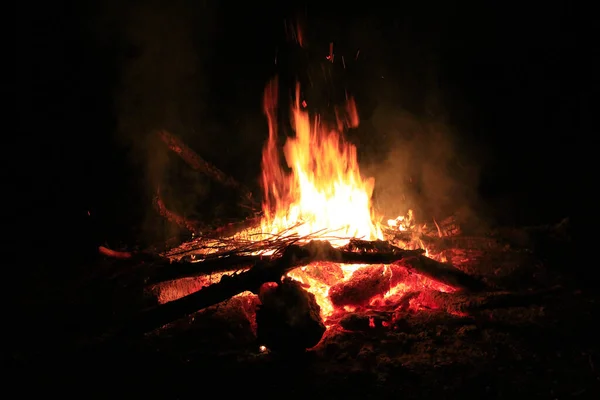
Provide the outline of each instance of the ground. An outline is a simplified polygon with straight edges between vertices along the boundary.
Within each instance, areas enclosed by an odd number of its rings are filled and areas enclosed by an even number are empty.
[[[127,339],[106,334],[111,323],[135,312],[141,305],[129,300],[141,288],[134,282],[107,283],[108,272],[119,268],[119,262],[102,259],[96,261],[95,270],[105,272],[79,283],[80,290],[57,290],[46,296],[46,307],[38,303],[19,324],[22,331],[11,350],[12,370],[20,373],[25,388],[40,387],[66,395],[83,393],[87,397],[143,396],[149,398],[197,398],[209,393],[221,397],[237,395],[296,398],[473,398],[477,399],[530,398],[598,398],[600,386],[600,354],[594,322],[597,318],[598,291],[573,278],[568,268],[557,268],[551,260],[509,244],[483,250],[466,249],[458,253],[453,261],[457,266],[504,291],[513,293],[551,288],[544,295],[522,301],[481,308],[463,315],[452,314],[440,309],[406,313],[391,327],[369,326],[368,320],[359,315],[347,331],[330,330],[316,348],[302,355],[283,356],[260,350],[253,329],[253,302],[251,298],[235,298],[141,337]],[[475,298],[464,298],[461,304],[472,304]]]

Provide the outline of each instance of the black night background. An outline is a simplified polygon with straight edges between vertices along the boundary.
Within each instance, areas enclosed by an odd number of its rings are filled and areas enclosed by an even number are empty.
[[[161,128],[177,134],[196,152],[259,195],[260,151],[267,137],[267,125],[261,108],[264,85],[277,74],[285,88],[299,79],[307,88],[308,105],[327,113],[328,104],[350,92],[356,99],[361,124],[346,136],[358,149],[361,170],[376,178],[375,203],[391,215],[409,206],[428,219],[459,213],[473,229],[551,225],[573,215],[577,173],[571,160],[577,138],[591,133],[591,98],[595,59],[584,11],[567,1],[534,5],[481,2],[377,2],[357,3],[301,1],[288,6],[278,2],[154,1],[109,1],[20,3],[16,15],[17,143],[10,147],[8,174],[17,184],[16,225],[9,245],[25,249],[13,280],[16,335],[12,360],[17,370],[50,375],[48,357],[60,363],[61,333],[78,320],[49,318],[52,289],[93,272],[99,244],[116,250],[143,249],[186,234],[157,214],[152,202],[156,187],[164,188],[169,207],[191,218],[214,224],[244,218],[244,212],[229,204],[229,194],[194,172],[157,142],[152,133]],[[162,398],[200,396],[207,390],[203,368],[181,372],[181,380],[197,379],[197,391],[170,392],[163,387],[180,385],[175,377],[159,389]],[[502,398],[502,393],[518,393],[513,387],[495,386],[488,383],[468,383],[448,396],[477,392],[474,398]],[[593,275],[586,267],[565,267],[578,289],[590,283]],[[23,355],[32,342],[45,361],[38,365]],[[301,26],[306,45],[301,48],[290,38],[295,24]],[[337,59],[333,65],[325,60],[331,42]],[[581,399],[593,393],[581,377]],[[568,372],[539,379],[572,380]],[[325,64],[332,72],[327,80],[317,73]],[[568,260],[565,249],[549,256]],[[535,374],[522,380],[521,386],[539,378]],[[346,397],[359,389],[339,389]],[[263,376],[260,386],[278,378]],[[233,386],[242,366],[229,378]],[[95,370],[112,368],[91,363]],[[366,393],[389,393],[364,388]],[[104,361],[120,364],[117,357]]]

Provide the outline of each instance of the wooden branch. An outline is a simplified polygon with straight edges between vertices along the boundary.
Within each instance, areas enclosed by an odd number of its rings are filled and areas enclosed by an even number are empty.
[[[266,257],[256,263],[248,270],[232,276],[223,276],[220,282],[206,287],[197,292],[165,304],[154,307],[143,312],[140,316],[125,327],[123,333],[132,335],[141,334],[157,328],[207,307],[217,304],[245,291],[250,291],[256,293],[263,284],[269,282],[279,282],[283,276],[295,268],[319,261],[324,261],[353,264],[358,263],[380,263],[389,264],[407,257],[418,257],[422,258],[423,250],[400,250],[384,253],[378,252],[360,253],[334,249],[328,241],[312,241],[305,245],[289,245],[281,256]],[[430,276],[435,275],[435,267],[443,268],[435,278],[440,282],[464,288],[473,283],[467,275],[449,266],[434,262],[430,263],[424,262],[423,271],[417,271]],[[482,284],[478,284],[473,287],[479,288]]]
[[[447,263],[443,263],[422,255],[419,258],[417,263],[410,263],[410,266],[415,272],[440,282],[459,289],[469,291],[480,291],[486,288],[485,284],[481,281],[467,274]]]
[[[407,265],[413,271],[438,281],[463,290],[476,291],[483,289],[482,282],[466,274],[449,264],[436,261],[423,255],[424,250],[403,250],[384,242],[367,242],[354,240],[344,248],[311,255],[303,265],[301,260],[299,266],[308,264],[315,261],[354,264],[389,264],[409,255],[418,256],[415,260]],[[195,262],[170,262],[165,259],[165,263],[154,264],[158,267],[153,271],[147,281],[148,284],[156,284],[167,281],[221,272],[246,270],[259,262],[273,263],[277,260],[278,256],[242,255],[234,255],[232,256],[209,258]],[[378,246],[377,243],[385,244],[381,251],[349,251],[350,248],[355,249],[359,246],[370,248]],[[324,243],[319,240],[310,243]],[[372,243],[376,244],[369,247],[365,247]],[[404,256],[398,258],[398,253]]]
[[[177,154],[189,165],[195,170],[203,173],[212,179],[228,187],[239,190],[243,196],[244,200],[253,208],[257,208],[258,204],[253,200],[251,192],[243,185],[198,155],[182,141],[174,135],[164,130],[156,132],[160,138],[171,150]]]
[[[175,224],[182,228],[186,229],[190,232],[194,233],[198,233],[200,230],[200,224],[195,221],[191,221],[168,209],[165,205],[160,194],[160,188],[157,188],[154,198],[153,202],[156,210],[162,217]]]
[[[198,262],[170,262],[166,258],[163,263],[153,265],[149,278],[145,281],[149,285],[154,285],[162,282],[190,277],[213,274],[213,273],[245,270],[249,269],[255,264],[264,259],[262,256],[242,255],[240,256],[231,256],[220,258],[209,259]]]
[[[214,253],[203,258],[199,255],[196,261],[176,261],[172,262],[165,258],[163,262],[155,262],[146,283],[152,285],[167,281],[212,274],[218,272],[227,272],[245,270],[249,269],[258,262],[273,263],[281,256],[239,255],[218,256]],[[313,255],[307,262],[319,261],[347,263],[375,264],[392,262],[398,260],[397,253],[418,255],[422,254],[424,250],[402,250],[382,241],[372,241],[352,240],[348,245],[340,249],[334,249],[334,253]],[[322,241],[316,241],[310,243],[322,243]],[[301,266],[306,264],[297,264]]]

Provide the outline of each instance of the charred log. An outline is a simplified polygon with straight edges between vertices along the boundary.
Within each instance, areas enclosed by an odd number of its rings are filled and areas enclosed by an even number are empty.
[[[449,264],[437,261],[422,255],[421,256],[410,258],[406,258],[403,263],[409,270],[450,286],[456,288],[469,291],[480,291],[485,289],[485,284],[480,280],[461,271]]]
[[[320,308],[316,301],[315,296],[302,288],[301,284],[287,277],[279,284],[266,284],[261,287],[259,298],[261,303],[258,307],[256,312],[257,338],[260,344],[264,345],[272,351],[289,354],[299,353],[316,345],[321,339],[326,330],[320,315]]]
[[[360,263],[367,264],[389,264],[407,257],[416,257],[424,262],[412,264],[412,268],[441,282],[445,282],[456,287],[475,290],[483,286],[480,282],[449,266],[438,263],[421,256],[424,251],[416,250],[404,250],[398,249],[390,253],[356,253],[333,248],[329,242],[323,241],[313,241],[305,245],[289,245],[280,256],[265,257],[253,265],[249,270],[230,276],[223,276],[220,282],[206,287],[197,292],[174,301],[148,309],[126,326],[123,333],[138,334],[152,330],[207,307],[219,303],[245,291],[257,293],[263,284],[269,282],[280,282],[282,277],[293,269],[317,261],[327,261],[352,264]],[[215,263],[224,262],[216,258]]]
[[[402,268],[398,265],[392,266],[389,270],[395,280],[402,275],[403,267],[455,288],[476,291],[484,288],[482,283],[450,265],[438,262],[422,255],[423,250],[403,250],[383,242],[376,242],[354,241],[343,249],[335,249],[326,242],[314,241],[305,246],[291,245],[284,253],[291,249],[312,249],[313,253],[299,252],[300,258],[294,258],[294,263],[288,267],[293,268],[314,262],[358,264],[390,264],[402,259]],[[148,284],[157,284],[165,281],[221,272],[246,270],[258,262],[272,263],[278,260],[279,256],[228,255],[227,257],[213,257],[195,262],[171,262],[167,260],[152,271],[148,280]],[[329,271],[341,279],[341,271],[338,266],[338,272]],[[361,252],[345,250],[349,248],[366,250]]]
[[[292,258],[293,264],[288,267],[293,268],[315,262],[331,263],[387,264],[401,259],[407,256],[413,256],[422,254],[424,250],[403,250],[382,242],[373,246],[388,246],[380,248],[386,252],[375,252],[367,243],[379,243],[375,242],[356,241],[341,249],[335,249],[326,241],[313,241],[304,246],[292,245],[287,247],[283,254],[295,254]],[[165,281],[185,278],[221,272],[226,272],[246,270],[260,262],[273,263],[280,259],[280,255],[269,256],[241,255],[230,254],[223,256],[212,254],[204,259],[200,256],[194,260],[173,262],[166,259],[160,263],[156,263],[147,281],[150,284],[157,284]],[[338,266],[338,271],[330,271],[340,278],[344,276]],[[346,249],[364,249],[360,252]]]
[[[220,272],[227,272],[245,270],[249,269],[254,264],[264,259],[265,257],[248,255],[233,256],[204,260],[200,262],[171,262],[167,259],[163,259],[163,263],[155,263],[146,280],[147,284],[154,285],[162,282],[204,275],[208,275]]]
[[[223,276],[220,282],[206,287],[197,292],[177,300],[147,310],[137,319],[126,326],[125,331],[132,334],[144,333],[191,314],[206,307],[219,303],[245,291],[257,293],[263,284],[269,282],[280,282],[282,277],[293,269],[317,261],[329,261],[341,263],[391,263],[406,257],[422,253],[422,251],[404,250],[399,249],[392,253],[354,253],[333,248],[329,242],[323,241],[313,241],[305,245],[289,245],[280,256],[265,257],[248,270],[231,276]]]

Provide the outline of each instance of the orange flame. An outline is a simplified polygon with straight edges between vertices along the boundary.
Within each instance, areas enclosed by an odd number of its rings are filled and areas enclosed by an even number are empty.
[[[349,97],[343,106],[335,110],[336,122],[333,127],[326,126],[318,116],[310,117],[298,85],[291,112],[295,136],[287,138],[283,152],[289,171],[283,169],[278,146],[278,82],[275,78],[265,87],[263,109],[267,118],[269,135],[262,154],[262,184],[264,193],[262,233],[326,239],[334,246],[344,246],[352,237],[369,240],[384,239],[381,226],[375,217],[371,201],[374,184],[373,178],[366,179],[361,176],[357,159],[356,147],[344,140],[343,129],[359,126],[359,118],[354,100]],[[451,292],[457,289],[404,268],[399,263],[372,267],[362,264],[314,263],[290,271],[287,276],[302,283],[306,290],[314,295],[325,323],[328,328],[336,324],[335,320],[344,312],[352,312],[360,308],[373,307],[389,310],[417,309],[421,303],[430,308],[437,307],[434,299],[426,294],[431,291]],[[213,282],[212,279],[224,274],[215,274],[187,286],[171,285],[163,288],[159,297],[161,303],[179,298]],[[417,233],[420,227],[416,225],[413,212],[409,209],[407,215],[388,220],[388,229]],[[363,285],[368,295],[354,302],[340,302],[339,293],[344,291],[345,283],[351,300],[354,285]],[[406,247],[418,247],[426,249],[426,256],[445,261],[443,254],[431,255],[419,237],[411,235]],[[380,325],[372,317],[368,325],[374,328]],[[440,236],[445,236],[439,225],[434,220]],[[381,326],[391,326],[391,321],[382,321]],[[252,235],[253,240],[261,240],[261,235]],[[329,295],[333,288],[333,298]]]
[[[345,106],[336,110],[337,129],[331,129],[325,126],[317,115],[312,120],[307,112],[302,110],[299,84],[296,89],[296,98],[291,110],[295,137],[289,137],[283,147],[286,162],[292,173],[286,173],[281,166],[277,145],[277,99],[278,93],[277,80],[273,80],[266,87],[264,99],[264,110],[269,126],[269,137],[263,151],[262,164],[262,182],[264,193],[263,211],[265,216],[262,222],[263,232],[276,233],[284,231],[302,236],[326,232],[339,239],[330,240],[334,246],[344,245],[350,238],[361,238],[369,240],[382,239],[381,227],[375,220],[371,202],[374,183],[373,178],[365,179],[360,174],[355,146],[345,141],[341,132],[344,127],[357,127],[359,120],[354,101],[351,97]]]

